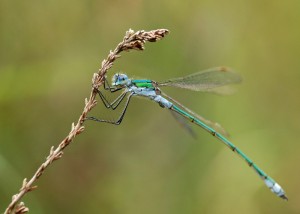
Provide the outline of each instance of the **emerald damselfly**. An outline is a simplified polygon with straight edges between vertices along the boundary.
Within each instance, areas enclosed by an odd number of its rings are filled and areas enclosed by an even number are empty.
[[[100,90],[96,89],[102,101],[106,107],[115,110],[126,97],[126,102],[120,116],[116,121],[101,119],[94,117],[87,117],[86,120],[93,120],[99,122],[104,122],[118,125],[122,122],[128,106],[132,97],[136,96],[145,97],[157,103],[162,107],[168,109],[185,118],[191,122],[201,127],[228,147],[245,161],[258,175],[264,182],[269,189],[278,196],[286,200],[288,199],[286,196],[284,191],[281,186],[261,169],[244,153],[225,137],[225,132],[218,124],[208,121],[187,108],[164,93],[162,91],[159,87],[170,86],[188,89],[198,91],[214,92],[218,93],[222,92],[221,88],[230,84],[238,83],[241,81],[241,77],[230,69],[225,67],[217,67],[202,71],[183,77],[176,78],[161,82],[157,82],[149,79],[129,79],[126,74],[118,73],[113,76],[111,87],[107,80],[104,81],[104,89],[112,92],[123,90],[121,94],[112,102],[109,102]]]

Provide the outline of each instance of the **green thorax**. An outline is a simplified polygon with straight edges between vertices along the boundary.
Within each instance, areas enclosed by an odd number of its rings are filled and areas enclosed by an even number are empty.
[[[151,80],[141,79],[143,80],[133,80],[131,81],[132,83],[133,84],[137,87],[151,88],[155,88],[154,87]]]

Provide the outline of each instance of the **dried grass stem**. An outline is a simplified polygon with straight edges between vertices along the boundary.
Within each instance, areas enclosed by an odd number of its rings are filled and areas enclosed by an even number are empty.
[[[18,193],[13,196],[11,202],[6,209],[4,213],[7,214],[20,214],[28,212],[29,210],[24,204],[23,202],[20,202],[21,198],[27,193],[37,188],[37,186],[33,185],[42,175],[46,169],[48,167],[55,161],[60,159],[63,155],[63,150],[72,142],[75,137],[84,131],[84,127],[83,124],[88,113],[96,106],[97,102],[95,98],[97,93],[95,89],[98,89],[104,82],[107,71],[112,67],[115,60],[121,56],[119,55],[122,51],[139,50],[144,50],[144,45],[147,41],[151,42],[155,42],[163,38],[169,31],[165,29],[160,29],[149,31],[139,31],[135,32],[130,29],[124,37],[123,41],[118,44],[114,51],[111,51],[106,59],[102,61],[101,67],[98,72],[93,75],[92,82],[92,90],[89,98],[85,100],[85,105],[83,111],[80,116],[76,124],[72,123],[71,131],[69,133],[56,148],[51,147],[49,155],[47,157],[45,162],[41,164],[41,165],[29,181],[25,178],[21,187]]]

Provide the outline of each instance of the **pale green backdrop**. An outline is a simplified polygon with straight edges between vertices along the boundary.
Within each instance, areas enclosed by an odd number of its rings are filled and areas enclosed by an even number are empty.
[[[294,0],[281,1],[239,0],[218,1],[214,0],[184,1],[153,0],[77,1],[58,0],[39,1],[35,0],[19,1],[1,0],[0,5],[0,208],[2,212],[20,187],[24,177],[30,178],[48,154],[50,147],[57,144],[65,137],[84,106],[84,98],[90,95],[92,73],[97,71],[101,62],[123,37],[126,30],[166,28],[171,31],[170,35],[158,43],[147,44],[144,52],[125,53],[109,73],[123,71],[132,76],[160,80],[176,77],[219,65],[226,65],[235,69],[243,78],[243,83],[236,87],[237,93],[224,97],[175,89],[165,90],[172,96],[198,113],[221,124],[229,131],[231,140],[283,186],[290,200],[286,202],[272,194],[245,163],[219,142],[198,127],[194,127],[198,137],[196,141],[180,127],[166,110],[160,108],[157,104],[141,99],[133,100],[122,124],[118,126],[90,122],[86,123],[86,131],[76,139],[72,145],[66,149],[63,158],[50,167],[37,183],[39,189],[25,196],[23,200],[33,213],[47,214],[58,213],[152,214],[237,213],[249,214],[258,213],[300,213],[299,129],[300,91],[300,1]]]

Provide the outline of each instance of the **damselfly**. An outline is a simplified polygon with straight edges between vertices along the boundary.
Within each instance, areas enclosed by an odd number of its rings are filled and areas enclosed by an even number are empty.
[[[87,117],[86,119],[91,120],[119,125],[122,121],[130,101],[133,96],[139,96],[148,98],[158,103],[161,107],[166,108],[185,118],[191,122],[199,126],[211,134],[218,139],[243,159],[244,159],[249,166],[254,169],[254,170],[264,182],[268,188],[278,196],[286,200],[287,198],[284,191],[279,184],[270,177],[262,170],[245,154],[225,137],[221,134],[223,130],[216,124],[204,119],[161,91],[159,87],[166,86],[170,86],[188,89],[197,91],[220,92],[219,89],[226,85],[240,82],[241,80],[240,76],[229,69],[224,67],[217,67],[192,74],[184,77],[176,78],[161,82],[156,82],[152,80],[144,79],[129,79],[127,75],[120,73],[114,74],[112,81],[112,87],[105,78],[104,89],[113,92],[124,90],[111,104],[102,93],[100,90],[96,89],[100,97],[106,108],[109,108],[115,110],[126,97],[125,107],[124,107],[120,116],[117,121],[113,121],[102,119],[98,119],[94,117]]]

